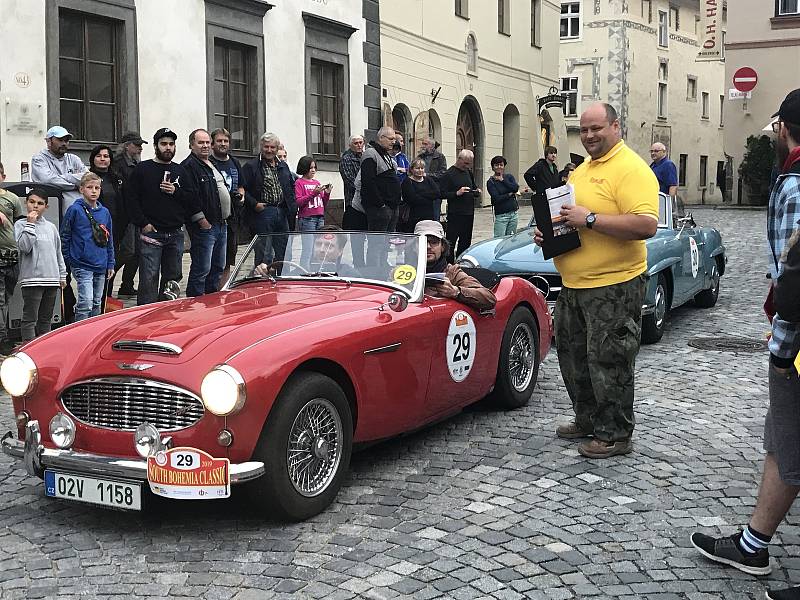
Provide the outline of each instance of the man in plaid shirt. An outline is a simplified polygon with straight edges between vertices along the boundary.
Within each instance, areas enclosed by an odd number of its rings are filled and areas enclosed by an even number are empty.
[[[749,523],[742,531],[725,538],[714,538],[698,532],[692,533],[691,542],[706,557],[753,575],[765,575],[771,572],[768,547],[770,540],[800,491],[800,380],[793,363],[800,347],[800,323],[785,321],[779,312],[772,318],[772,334],[769,344],[769,407],[765,421],[763,445],[766,453],[758,499]],[[773,283],[784,273],[789,252],[800,236],[800,88],[787,94],[774,118],[773,129],[777,137],[776,144],[777,164],[781,172],[770,196],[767,233],[770,249],[770,263]],[[767,599],[780,600],[800,599],[800,586],[767,593]],[[789,305],[796,305],[800,299],[792,298]]]

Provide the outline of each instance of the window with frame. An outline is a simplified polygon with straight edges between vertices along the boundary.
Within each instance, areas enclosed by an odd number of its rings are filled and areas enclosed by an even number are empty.
[[[688,154],[679,154],[678,183],[679,187],[686,187],[686,179],[688,159]]]
[[[710,100],[710,96],[709,92],[701,92],[701,98],[702,114],[701,119],[709,119]]]
[[[659,10],[658,13],[658,45],[661,47],[668,47],[669,16],[667,12]]]
[[[708,182],[707,171],[708,157],[704,155],[700,155],[699,166],[700,170],[699,177],[699,187],[706,187]]]
[[[344,150],[341,146],[342,107],[340,101],[343,76],[343,70],[341,65],[311,58],[311,64],[309,97],[310,133],[310,149],[312,154],[333,157],[337,157]]]
[[[508,0],[498,0],[498,32],[506,35],[510,35],[510,16]]]
[[[668,96],[667,83],[659,82],[658,85],[657,110],[657,114],[658,118],[663,119],[667,119],[667,102]]]
[[[720,117],[719,126],[720,128],[724,127],[724,108],[725,98],[724,94],[719,96],[720,102]]]
[[[118,40],[120,24],[115,20],[77,12],[62,10],[59,14],[58,74],[60,123],[72,133],[75,140],[91,142],[113,142],[117,140],[120,124],[119,64],[124,59],[119,50],[121,46]]]
[[[696,101],[697,97],[697,77],[693,76],[687,76],[687,100],[691,100]]]
[[[673,30],[678,31],[680,26],[680,12],[678,7],[674,6],[669,6],[669,25]]]
[[[214,81],[211,99],[212,128],[223,127],[231,133],[230,146],[232,150],[250,150],[253,136],[253,125],[256,121],[251,83],[255,79],[251,76],[255,71],[255,48],[219,39],[214,39]]]
[[[565,117],[577,117],[579,108],[578,103],[578,97],[579,81],[578,77],[561,77],[561,94],[566,99],[564,114]]]
[[[478,49],[476,37],[472,33],[468,34],[465,47],[466,51],[467,67],[467,72],[471,74],[476,74],[477,70],[478,54]]]
[[[469,13],[468,0],[455,0],[455,15],[464,18],[469,18]]]
[[[541,0],[531,0],[531,46],[537,47],[541,47],[540,23],[541,21]]]
[[[580,12],[581,2],[561,2],[560,29],[560,39],[564,40],[569,39],[576,39],[580,37]]]
[[[795,15],[800,14],[800,0],[776,0],[776,16],[789,15]]]
[[[647,21],[647,23],[652,23],[652,4],[651,0],[641,0],[641,15],[643,19]]]

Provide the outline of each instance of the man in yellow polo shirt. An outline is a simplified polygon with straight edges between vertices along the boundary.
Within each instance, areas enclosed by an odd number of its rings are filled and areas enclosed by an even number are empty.
[[[634,365],[640,342],[641,310],[645,292],[646,249],[644,240],[655,235],[658,219],[658,181],[649,166],[622,141],[619,120],[615,109],[606,103],[595,103],[580,116],[580,139],[590,158],[575,170],[569,181],[575,187],[576,205],[563,207],[561,212],[568,224],[580,230],[581,247],[554,258],[555,265],[562,277],[563,286],[555,308],[555,338],[561,372],[575,412],[575,421],[557,427],[557,436],[568,439],[589,438],[578,445],[578,452],[588,458],[602,458],[629,453],[632,449],[631,438],[634,427]],[[541,246],[542,239],[537,229],[534,241]]]

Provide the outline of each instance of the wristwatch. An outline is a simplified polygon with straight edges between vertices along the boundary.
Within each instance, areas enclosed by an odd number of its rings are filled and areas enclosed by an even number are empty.
[[[597,215],[593,212],[590,212],[586,217],[585,222],[586,226],[588,229],[592,229],[593,225],[595,224]]]

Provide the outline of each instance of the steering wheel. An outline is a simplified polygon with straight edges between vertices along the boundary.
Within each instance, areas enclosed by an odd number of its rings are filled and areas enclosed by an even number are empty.
[[[298,268],[305,274],[311,273],[305,268],[299,264],[289,260],[280,260],[278,261],[274,261],[267,266],[268,272],[274,270],[277,272],[278,269],[276,267],[287,265]]]

